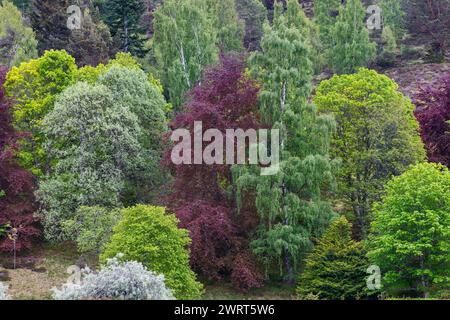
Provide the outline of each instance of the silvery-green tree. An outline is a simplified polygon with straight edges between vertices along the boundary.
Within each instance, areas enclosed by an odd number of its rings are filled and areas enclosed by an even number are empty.
[[[273,24],[265,26],[265,33],[261,43],[261,52],[253,54],[250,59],[254,73],[262,85],[260,96],[260,112],[265,123],[273,128],[281,131],[281,153],[280,170],[272,175],[260,176],[260,166],[235,166],[233,170],[238,206],[242,206],[244,201],[254,201],[260,220],[252,245],[253,251],[262,260],[267,272],[278,265],[280,274],[292,283],[302,257],[313,247],[312,238],[320,236],[327,227],[334,214],[330,204],[325,198],[326,192],[334,187],[333,163],[328,156],[328,148],[335,124],[331,117],[318,114],[315,106],[307,102],[311,91],[312,65],[310,58],[310,47],[301,30],[287,24],[281,3],[276,3]]]

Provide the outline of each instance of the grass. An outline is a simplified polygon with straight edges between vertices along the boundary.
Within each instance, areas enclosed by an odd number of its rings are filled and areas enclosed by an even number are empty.
[[[12,299],[19,300],[46,300],[51,299],[53,287],[58,287],[67,282],[70,275],[66,272],[68,267],[74,265],[82,266],[87,265],[94,270],[98,263],[97,258],[87,257],[81,257],[73,244],[69,243],[57,245],[44,244],[34,247],[32,253],[27,254],[18,257],[19,265],[15,270],[11,269],[12,259],[11,255],[4,254],[0,255],[0,273],[5,272],[9,275],[7,281],[5,281],[8,286],[8,293]],[[269,284],[263,288],[253,289],[246,292],[241,292],[237,291],[228,283],[210,283],[205,285],[205,293],[202,299],[209,300],[268,300],[293,299],[295,294],[295,287],[280,284]],[[23,261],[32,261],[32,263],[23,263]],[[2,269],[2,266],[8,266],[8,269]]]

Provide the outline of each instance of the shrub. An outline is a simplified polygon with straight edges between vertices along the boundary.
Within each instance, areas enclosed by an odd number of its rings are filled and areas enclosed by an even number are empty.
[[[196,281],[196,277],[189,266],[189,252],[187,248],[191,241],[188,235],[188,231],[177,227],[178,221],[174,215],[166,214],[165,208],[141,205],[122,210],[122,219],[116,226],[110,242],[106,245],[101,257],[101,261],[105,261],[109,258],[115,257],[118,253],[124,253],[123,259],[141,262],[148,268],[165,276],[167,286],[172,290],[175,297],[179,299],[191,299],[200,298],[202,291],[202,285]]]
[[[73,234],[72,238],[76,241],[78,250],[81,252],[94,252],[99,253],[104,244],[108,242],[112,233],[113,227],[117,224],[120,219],[120,210],[111,210],[107,208],[97,206],[91,207],[82,206],[77,211],[73,220],[68,220],[63,227],[68,234]]]
[[[420,296],[428,298],[431,293],[448,288],[450,283],[450,173],[447,167],[440,164],[424,163],[412,167],[401,176],[393,178],[386,186],[386,193],[381,202],[376,203],[374,210],[374,220],[371,226],[371,235],[368,242],[369,251],[368,255],[372,262],[381,268],[383,275],[383,285],[386,292],[394,294],[400,293],[415,297]]]
[[[329,228],[321,238],[311,253],[307,256],[305,270],[300,276],[297,291],[300,298],[309,300],[313,297],[321,299],[358,299],[365,296],[366,278],[366,270],[369,264],[361,243],[351,239],[351,225],[344,216],[334,221]]]
[[[119,262],[120,254],[118,258],[108,259],[106,266],[97,273],[93,273],[88,268],[81,271],[85,274],[84,278],[80,284],[70,283],[63,285],[62,289],[53,288],[53,299],[58,300],[104,299],[143,300],[168,300],[173,299],[171,291],[165,287],[164,276],[156,274],[150,271],[140,263],[133,261],[123,262]]]
[[[7,290],[7,286],[6,286],[2,283],[0,281],[0,300],[8,300],[9,298],[6,292]]]

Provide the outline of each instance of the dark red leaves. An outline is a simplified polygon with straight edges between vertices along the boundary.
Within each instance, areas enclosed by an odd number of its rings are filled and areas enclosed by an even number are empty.
[[[168,200],[168,206],[174,211],[181,222],[180,226],[189,230],[192,239],[191,252],[191,264],[194,270],[203,276],[213,280],[230,279],[237,288],[244,289],[261,286],[262,277],[255,263],[249,262],[253,259],[248,247],[248,239],[253,229],[255,216],[245,212],[236,215],[232,193],[230,165],[208,165],[204,164],[194,165],[173,165],[170,158],[171,149],[166,151],[165,164],[171,170],[174,177],[173,192]],[[220,64],[206,71],[202,82],[189,93],[189,101],[185,106],[185,111],[177,115],[170,125],[172,129],[184,128],[189,130],[193,140],[194,121],[202,121],[204,131],[211,128],[219,129],[224,135],[226,129],[259,129],[259,120],[257,114],[258,86],[254,81],[244,75],[245,65],[243,56],[230,55],[221,57]]]
[[[28,172],[19,166],[14,159],[14,155],[18,148],[17,140],[24,136],[24,134],[17,133],[12,126],[11,103],[5,95],[3,85],[7,70],[4,68],[0,67],[0,226],[9,226],[8,231],[15,227],[18,232],[18,238],[16,244],[16,248],[18,251],[29,248],[33,240],[40,235],[40,231],[37,225],[37,221],[33,214],[35,209],[34,202],[34,185],[33,176]],[[6,235],[0,235],[0,251],[13,251],[13,241]]]
[[[426,147],[429,160],[433,162],[440,163],[450,167],[450,124],[447,123],[450,119],[450,74],[442,81],[442,85],[437,88],[432,87],[428,87],[421,90],[416,99],[417,109],[415,113],[421,127],[421,135]]]

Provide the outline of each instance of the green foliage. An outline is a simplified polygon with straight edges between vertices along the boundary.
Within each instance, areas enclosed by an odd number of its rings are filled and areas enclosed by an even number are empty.
[[[196,277],[189,266],[189,252],[187,248],[190,242],[187,230],[177,228],[178,221],[174,215],[166,214],[165,209],[161,207],[139,205],[134,207],[121,210],[123,218],[114,229],[114,234],[101,255],[101,261],[105,262],[108,258],[112,258],[122,252],[124,260],[141,262],[148,268],[165,276],[167,286],[173,291],[174,296],[178,299],[199,299],[202,292],[202,285],[196,281]]]
[[[5,85],[7,94],[13,98],[15,102],[14,107],[14,120],[17,130],[23,132],[29,132],[32,136],[21,140],[21,150],[18,155],[21,165],[25,168],[31,171],[36,175],[41,176],[48,172],[51,166],[43,147],[45,140],[43,132],[42,120],[53,108],[56,97],[66,88],[73,83],[77,68],[74,59],[64,51],[56,51],[52,50],[46,52],[42,57],[25,62],[18,67],[14,67],[9,71]]]
[[[166,182],[167,178],[160,164],[162,156],[164,134],[167,130],[167,121],[165,115],[166,102],[159,88],[148,81],[147,75],[141,69],[131,69],[115,64],[113,64],[106,73],[100,76],[98,83],[106,86],[112,94],[114,100],[118,103],[129,108],[130,111],[137,117],[142,133],[140,140],[140,145],[146,154],[143,162],[136,163],[135,174],[127,177],[128,182],[126,187],[128,193],[125,197],[124,204],[130,204],[138,202],[148,202],[154,199],[155,196],[161,194],[161,186]]]
[[[53,172],[41,180],[37,194],[42,204],[41,212],[47,240],[58,241],[70,239],[69,235],[60,228],[69,220],[73,220],[74,214],[80,206],[102,206],[110,208],[120,206],[121,202],[121,194],[124,188],[124,180],[135,172],[145,160],[139,140],[143,135],[136,115],[130,111],[129,107],[115,100],[114,96],[108,88],[102,85],[91,86],[86,83],[80,82],[66,89],[59,97],[54,109],[45,117],[43,125],[47,139],[47,154],[55,163]]]
[[[184,96],[187,91],[194,87],[201,78],[203,67],[216,61],[218,56],[217,37],[217,31],[214,26],[214,22],[205,7],[203,1],[191,0],[182,1],[172,0],[168,0],[155,11],[153,45],[154,52],[159,65],[162,75],[163,82],[167,90],[171,102],[176,109],[180,108],[184,100]]]
[[[28,26],[25,23],[21,13],[14,5],[14,4],[7,0],[3,0],[0,4],[0,65],[4,65],[9,67],[16,66],[25,61],[37,57],[37,42],[33,30]]]
[[[401,0],[382,0],[378,3],[381,9],[381,13],[383,20],[383,29],[389,27],[393,34],[396,39],[401,39],[405,34],[405,29],[404,22],[405,12],[401,9]]]
[[[329,228],[319,240],[312,252],[307,256],[305,269],[299,278],[297,293],[301,299],[305,299],[312,295],[322,299],[340,300],[359,299],[366,296],[366,270],[369,265],[368,259],[366,258],[362,243],[352,240],[352,227],[345,217],[342,216],[331,224]]]
[[[244,22],[238,18],[238,15],[236,9],[236,0],[223,0],[219,1],[215,0],[206,0],[205,3],[209,11],[214,24],[214,27],[217,31],[217,44],[221,51],[226,53],[232,51],[238,52],[243,50]]]
[[[378,59],[377,63],[382,66],[393,66],[396,56],[399,51],[397,47],[396,38],[392,30],[389,26],[383,28],[381,37],[382,43],[382,49]]]
[[[73,220],[67,220],[63,227],[64,231],[68,234],[72,234],[71,238],[76,240],[78,251],[83,253],[88,252],[92,252],[99,253],[104,244],[108,242],[112,234],[113,228],[119,221],[121,217],[121,212],[117,209],[109,209],[97,206],[91,207],[82,206],[75,213]]]
[[[314,0],[314,20],[319,28],[320,37],[321,41],[325,48],[330,48],[332,45],[332,37],[331,33],[336,22],[336,18],[342,5],[340,0]]]
[[[339,10],[339,14],[334,25],[331,30],[330,35],[330,46],[327,52],[327,58],[330,68],[336,73],[352,73],[359,67],[367,66],[370,61],[375,57],[376,48],[376,44],[369,40],[369,34],[365,24],[365,12],[360,0],[348,0],[344,8],[342,5]]]
[[[402,175],[391,180],[386,186],[386,194],[381,201],[374,206],[374,220],[371,226],[372,233],[369,239],[369,258],[382,269],[383,276],[384,289],[393,294],[401,293],[428,298],[429,294],[440,289],[448,289],[450,282],[450,174],[449,169],[439,164],[423,163],[412,167]]]
[[[121,51],[128,52],[139,57],[143,57],[148,51],[145,46],[148,39],[145,33],[145,28],[141,27],[140,20],[146,8],[143,0],[110,0],[105,2],[105,8],[106,22],[110,29],[111,34],[120,52]]]
[[[333,168],[335,164],[328,159],[328,147],[335,124],[331,117],[318,115],[315,106],[306,103],[311,89],[312,67],[309,46],[301,31],[292,24],[289,28],[282,10],[282,5],[277,2],[273,26],[266,25],[265,34],[261,42],[262,53],[254,53],[251,58],[254,72],[262,84],[260,96],[260,109],[263,120],[268,124],[281,130],[281,156],[280,171],[273,175],[260,176],[260,166],[235,166],[233,170],[238,206],[242,207],[242,202],[248,192],[255,195],[255,204],[259,215],[260,223],[251,248],[264,264],[267,272],[278,263],[280,275],[285,275],[289,281],[293,281],[301,259],[313,246],[311,239],[320,236],[326,228],[334,214],[330,204],[322,198],[323,194],[334,185]]]
[[[315,73],[320,73],[323,66],[324,60],[322,53],[322,45],[320,41],[319,33],[319,29],[317,25],[307,17],[298,1],[296,0],[288,0],[287,2],[286,17],[288,25],[291,25],[301,31],[304,37],[307,41],[310,47],[311,52],[310,59],[313,64],[313,68]]]
[[[418,133],[419,127],[413,113],[414,107],[408,98],[398,92],[398,85],[387,77],[372,70],[360,69],[358,73],[351,75],[335,76],[329,80],[323,81],[317,89],[314,101],[322,112],[330,112],[335,115],[338,124],[337,131],[333,142],[332,155],[342,159],[343,165],[339,175],[340,194],[347,205],[353,212],[361,237],[365,239],[368,222],[368,215],[373,202],[379,199],[383,191],[383,187],[392,175],[398,175],[404,172],[409,165],[422,161],[425,157],[423,144]]]

